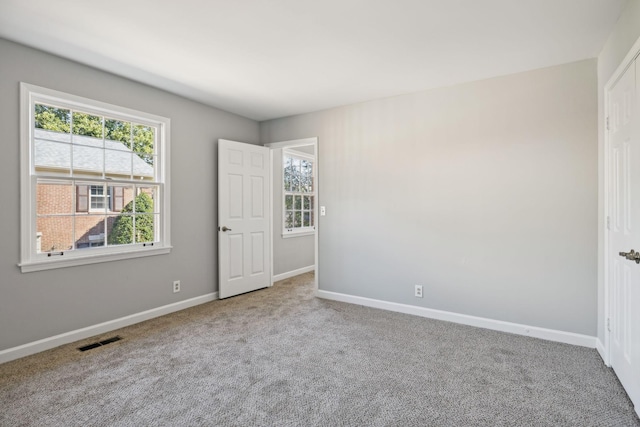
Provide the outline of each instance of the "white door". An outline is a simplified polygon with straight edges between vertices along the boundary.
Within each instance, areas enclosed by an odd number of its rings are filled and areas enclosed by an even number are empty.
[[[270,166],[269,149],[265,147],[225,140],[218,140],[218,231],[219,253],[219,298],[225,298],[266,287],[271,285],[270,232],[270,192],[269,188]]]
[[[640,254],[636,256],[635,252],[640,252],[640,140],[639,136],[640,120],[638,105],[638,89],[636,85],[636,64],[635,61],[610,91],[609,120],[610,159],[611,163],[609,226],[609,249],[610,352],[612,366],[636,408],[640,408],[640,263]]]

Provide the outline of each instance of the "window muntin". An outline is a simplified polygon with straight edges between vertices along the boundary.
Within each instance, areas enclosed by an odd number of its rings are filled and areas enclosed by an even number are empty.
[[[284,201],[283,210],[283,235],[311,232],[315,231],[314,205],[315,201],[315,186],[314,163],[313,156],[307,156],[302,153],[286,149],[283,149],[283,197]]]
[[[26,84],[22,84],[22,200],[22,270],[29,271],[55,267],[56,261],[64,257],[64,265],[76,265],[69,259],[78,259],[77,264],[169,252],[168,195],[168,119],[102,103]]]

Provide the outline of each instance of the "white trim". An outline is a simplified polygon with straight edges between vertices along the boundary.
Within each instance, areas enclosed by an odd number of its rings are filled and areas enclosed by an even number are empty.
[[[315,265],[305,267],[301,268],[276,275],[273,276],[273,281],[275,282],[283,280],[302,274],[315,270]]]
[[[66,344],[108,332],[188,308],[205,303],[213,301],[218,299],[218,292],[214,292],[205,295],[170,304],[91,326],[64,333],[15,347],[0,351],[0,364],[23,357],[31,355]]]
[[[269,143],[263,145],[272,149],[287,148],[291,148],[300,146],[311,145],[315,145],[319,139],[316,137],[309,137],[311,138],[306,138],[286,141]],[[317,151],[315,155],[317,158]]]
[[[605,352],[605,347],[603,343],[600,339],[596,338],[596,349],[600,356],[603,360],[604,364],[608,367],[610,367],[610,364],[608,355],[606,351]]]
[[[596,348],[596,337],[520,324],[473,316],[445,311],[410,305],[396,303],[362,297],[326,291],[318,290],[315,296],[321,298],[349,303],[429,318],[439,320],[452,322],[477,327],[521,335],[592,348]]]
[[[18,264],[22,273],[26,273],[45,270],[69,267],[106,262],[166,254],[171,253],[172,246],[165,247],[139,249],[128,251],[122,251],[114,253],[104,253],[78,257],[60,258],[60,256],[52,257],[51,260],[45,259],[33,262],[27,262]]]
[[[316,229],[314,236],[315,271],[314,276],[314,290],[316,293],[319,289],[319,270],[320,266],[319,261],[319,236],[320,218],[319,214],[320,198],[320,164],[318,140],[316,136],[314,144],[315,170],[316,186],[316,197],[314,207],[314,214],[316,221],[315,225]]]
[[[603,250],[602,254],[603,282],[604,287],[603,292],[603,319],[600,320],[604,323],[604,343],[602,343],[602,351],[598,350],[607,366],[610,366],[611,350],[611,336],[607,323],[611,316],[611,310],[612,300],[610,294],[611,290],[609,280],[609,240],[610,236],[606,221],[610,214],[610,158],[609,153],[611,144],[607,127],[607,119],[610,115],[610,93],[615,85],[632,63],[640,54],[640,37],[639,37],[606,83],[603,89],[604,93],[603,100],[604,104],[603,113],[604,113],[602,131],[604,132],[603,145],[603,152],[598,154],[602,156],[603,166],[603,176],[601,177],[603,184],[603,219],[605,223],[602,228],[602,233],[600,237]]]
[[[602,269],[604,287],[603,294],[603,319],[599,319],[603,322],[604,337],[603,350],[602,356],[604,361],[609,361],[610,357],[610,337],[607,325],[610,314],[609,281],[608,277],[609,275],[609,233],[608,222],[610,207],[609,208],[610,198],[609,191],[610,179],[608,176],[610,172],[609,157],[610,142],[607,127],[607,119],[609,112],[609,94],[610,88],[604,88],[604,109],[603,128],[604,132],[603,145],[603,190],[603,215],[602,236],[601,234],[603,253],[602,251],[603,260]],[[598,334],[598,329],[595,333]]]
[[[286,147],[282,149],[283,157],[285,156],[283,155],[288,155],[292,157],[295,157],[313,162],[315,159],[314,155],[304,152],[293,149],[291,148],[297,148],[295,147]],[[308,144],[311,145],[313,144]],[[299,147],[301,146],[296,146]]]
[[[640,54],[640,37],[639,37],[629,51],[625,57],[621,62],[607,82],[604,88],[606,93],[612,88],[623,75],[628,68],[631,64]]]
[[[302,229],[295,229],[295,231],[287,232],[283,232],[280,236],[284,239],[299,237],[307,236],[315,234],[315,226],[310,230],[308,230],[309,227]]]
[[[274,181],[273,177],[274,173],[273,162],[274,159],[273,154],[274,149],[270,149],[269,154],[270,168],[271,170],[269,178],[270,212],[271,217],[270,232],[270,239],[271,249],[270,253],[271,275],[270,286],[274,286],[274,228],[273,224],[274,210],[274,203],[273,199],[274,189]]]

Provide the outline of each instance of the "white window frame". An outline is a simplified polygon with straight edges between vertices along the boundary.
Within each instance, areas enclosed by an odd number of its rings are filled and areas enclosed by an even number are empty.
[[[293,150],[289,147],[282,150],[282,181],[280,185],[282,189],[282,238],[300,237],[314,234],[316,229],[317,218],[315,215],[315,204],[317,204],[316,189],[317,180],[316,179],[316,161],[314,156],[310,154],[306,154],[299,151]],[[286,226],[286,192],[284,185],[284,163],[285,157],[290,157],[307,160],[313,164],[313,191],[308,193],[304,193],[304,195],[313,196],[314,208],[309,211],[314,213],[314,224],[313,226],[288,229]]]
[[[20,86],[21,174],[20,188],[21,192],[21,260],[19,264],[22,273],[58,268],[171,253],[170,228],[170,119],[163,117],[21,82]],[[35,167],[32,163],[34,156],[34,110],[37,103],[54,105],[150,126],[156,128],[156,150],[157,154],[154,181],[147,184],[158,187],[158,200],[154,201],[159,215],[158,224],[156,228],[157,237],[156,242],[94,248],[87,250],[62,251],[64,255],[44,253],[39,253],[36,222],[37,202],[37,178],[44,176],[36,174]],[[111,181],[104,178],[95,180],[97,185],[104,184],[108,185]],[[105,194],[105,204],[109,201]],[[140,182],[143,186],[148,182]]]
[[[89,212],[93,213],[98,212],[102,213],[106,210],[110,210],[110,186],[107,186],[107,194],[97,195],[92,194],[93,188],[102,188],[104,194],[105,185],[90,185],[89,192]],[[102,201],[103,207],[101,208],[94,208],[93,203],[94,199]]]

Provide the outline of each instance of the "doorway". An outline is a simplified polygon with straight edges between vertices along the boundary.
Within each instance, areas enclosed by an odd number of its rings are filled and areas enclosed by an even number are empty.
[[[314,290],[318,290],[318,237],[319,221],[318,154],[317,137],[265,144],[270,150],[271,169],[272,249],[272,279],[271,284],[301,274],[314,271]]]

